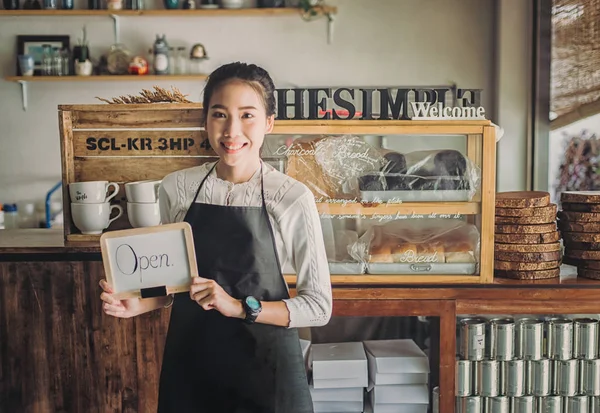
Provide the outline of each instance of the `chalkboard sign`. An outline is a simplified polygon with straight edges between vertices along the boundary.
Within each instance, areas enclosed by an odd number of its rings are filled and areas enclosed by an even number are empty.
[[[163,296],[168,294],[189,291],[191,278],[198,275],[193,238],[190,225],[185,222],[148,227],[106,232],[100,238],[102,257],[108,283],[113,289],[115,297],[119,299],[139,297],[144,298]]]

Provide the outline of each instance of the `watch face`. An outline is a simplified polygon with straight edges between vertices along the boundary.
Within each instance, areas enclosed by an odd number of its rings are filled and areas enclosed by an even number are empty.
[[[246,303],[251,310],[255,311],[259,309],[260,308],[260,304],[258,300],[255,298],[251,296],[250,296],[246,298]]]

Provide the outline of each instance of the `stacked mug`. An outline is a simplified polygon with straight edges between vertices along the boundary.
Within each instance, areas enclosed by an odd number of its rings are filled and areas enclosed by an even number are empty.
[[[161,224],[159,202],[159,189],[161,182],[160,180],[146,180],[127,183],[125,185],[125,189],[127,200],[127,212],[130,224],[134,228],[156,226]]]
[[[119,190],[119,186],[117,183],[105,181],[88,181],[84,182],[76,182],[69,184],[69,192],[71,200],[71,213],[74,224],[84,235],[96,235],[100,234],[114,221],[123,215],[123,210],[121,206],[117,205],[111,205],[110,202],[117,194]],[[118,214],[111,219],[110,216],[113,210],[117,210]],[[109,188],[113,188],[112,192],[108,194]]]

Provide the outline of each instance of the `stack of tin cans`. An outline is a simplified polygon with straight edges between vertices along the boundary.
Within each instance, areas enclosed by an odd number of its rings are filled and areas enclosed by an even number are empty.
[[[456,413],[600,413],[600,364],[598,347],[599,335],[599,323],[597,319],[579,318],[573,320],[564,318],[497,318],[487,319],[474,317],[461,319],[458,324],[458,345],[459,355],[456,362]]]

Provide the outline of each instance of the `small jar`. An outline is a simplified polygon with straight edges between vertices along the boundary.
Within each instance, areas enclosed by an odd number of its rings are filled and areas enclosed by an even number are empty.
[[[3,208],[4,210],[4,225],[5,229],[15,229],[19,228],[19,219],[17,205],[15,204],[5,204]]]
[[[177,60],[176,56],[176,52],[174,47],[169,47],[168,50],[168,65],[169,75],[173,75],[177,73],[176,66],[176,60]]]
[[[176,73],[179,74],[187,74],[188,70],[187,65],[188,62],[186,48],[181,46],[177,48],[176,67]]]

